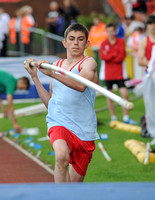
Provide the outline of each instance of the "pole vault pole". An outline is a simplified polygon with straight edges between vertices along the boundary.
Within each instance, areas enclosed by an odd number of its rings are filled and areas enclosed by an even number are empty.
[[[54,71],[58,72],[67,76],[83,84],[88,87],[93,89],[103,95],[107,97],[108,98],[109,98],[120,105],[129,110],[133,109],[134,106],[133,103],[128,101],[113,93],[98,85],[94,83],[89,80],[82,77],[69,71],[62,68],[57,67],[57,66],[45,63],[42,63],[41,66],[41,68],[50,69]],[[35,62],[31,62],[31,64],[30,64],[32,67],[35,66]],[[25,60],[24,65],[26,62]]]

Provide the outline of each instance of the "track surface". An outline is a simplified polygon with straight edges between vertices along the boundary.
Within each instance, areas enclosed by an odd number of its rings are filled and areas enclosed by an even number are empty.
[[[54,179],[53,175],[48,172],[36,163],[22,153],[0,138],[0,183],[28,183],[47,182],[52,182],[55,180]]]

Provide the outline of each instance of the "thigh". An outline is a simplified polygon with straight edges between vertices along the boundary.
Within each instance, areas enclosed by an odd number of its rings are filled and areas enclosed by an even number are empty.
[[[84,176],[80,175],[73,167],[70,163],[69,169],[69,173],[71,182],[83,182],[84,178]]]
[[[68,157],[69,159],[70,150],[65,140],[61,139],[58,139],[54,141],[52,147],[53,145],[53,147],[55,154],[56,159],[58,157],[62,157],[60,156],[64,157]]]
[[[68,155],[67,156],[67,158],[70,152],[71,146],[71,145],[69,141],[70,141],[70,139],[69,135],[67,131],[64,127],[58,126],[54,126],[56,127],[52,127],[49,131],[48,134],[50,139],[51,145],[53,148],[57,159],[57,157]]]

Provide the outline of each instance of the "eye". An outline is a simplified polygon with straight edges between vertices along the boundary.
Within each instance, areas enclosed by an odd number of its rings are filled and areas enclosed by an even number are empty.
[[[72,41],[75,39],[72,37],[70,37],[69,40]]]

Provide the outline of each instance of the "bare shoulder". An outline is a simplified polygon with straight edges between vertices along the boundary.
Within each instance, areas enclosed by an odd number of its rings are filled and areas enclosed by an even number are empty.
[[[92,64],[96,64],[96,62],[94,58],[93,57],[89,57],[84,61],[87,62],[92,62]]]
[[[140,47],[145,47],[147,42],[147,38],[146,37],[142,39],[139,44]]]
[[[87,67],[86,68],[96,69],[97,68],[97,64],[94,58],[90,57],[89,57],[82,63],[81,68],[85,67],[83,68]]]
[[[81,67],[80,75],[89,80],[95,83],[97,83],[97,64],[95,60],[93,59],[95,58],[89,57],[81,64],[80,69]]]

